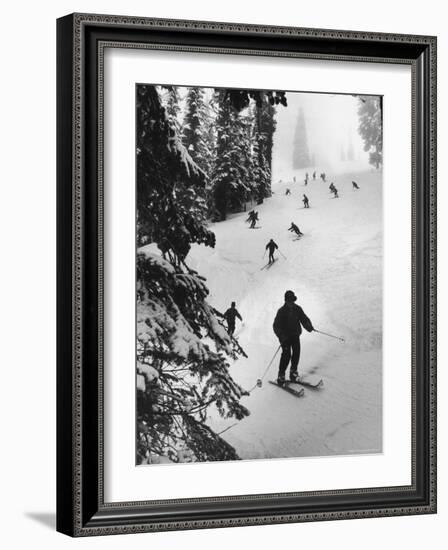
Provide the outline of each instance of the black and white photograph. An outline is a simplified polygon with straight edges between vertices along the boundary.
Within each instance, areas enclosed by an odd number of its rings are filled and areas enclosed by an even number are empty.
[[[3,141],[2,278],[2,538],[4,549],[73,550],[75,543],[96,550],[163,548],[181,550],[270,550],[293,545],[313,550],[387,550],[397,541],[405,550],[443,549],[448,519],[447,428],[448,346],[438,336],[448,325],[448,291],[438,281],[447,279],[448,168],[442,157],[448,146],[446,95],[448,91],[448,39],[445,3],[429,0],[418,11],[384,0],[368,5],[352,0],[275,4],[269,1],[184,2],[103,1],[38,3],[28,1],[6,4],[1,92]]]
[[[154,464],[367,454],[382,453],[382,291],[383,225],[382,198],[382,96],[370,95],[268,90],[225,89],[140,83],[136,87],[136,312],[136,387],[137,393],[136,464]]]

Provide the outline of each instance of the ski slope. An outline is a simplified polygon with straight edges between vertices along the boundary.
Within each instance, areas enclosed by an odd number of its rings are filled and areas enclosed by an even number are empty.
[[[381,452],[382,430],[381,394],[382,380],[382,198],[381,172],[366,171],[362,173],[328,175],[326,183],[311,180],[307,186],[303,186],[304,172],[291,173],[291,180],[273,184],[273,196],[254,208],[259,212],[260,229],[251,230],[245,222],[247,214],[241,213],[212,226],[217,238],[215,250],[195,245],[188,256],[188,264],[206,277],[210,293],[209,302],[223,312],[235,300],[244,324],[237,322],[236,336],[249,357],[236,360],[230,369],[234,379],[246,389],[251,389],[262,374],[279,345],[271,326],[277,310],[283,303],[284,292],[290,288],[297,294],[298,302],[312,321],[315,328],[344,337],[345,343],[314,333],[303,332],[299,374],[313,373],[324,379],[324,388],[316,391],[305,389],[305,396],[299,399],[268,383],[269,378],[276,380],[279,354],[260,388],[255,388],[242,402],[251,412],[250,416],[228,429],[222,436],[235,447],[241,459],[294,457]],[[276,252],[277,261],[268,269],[260,270],[266,263],[265,246],[271,237],[275,240],[286,259]],[[235,419],[223,419],[211,412],[209,424],[219,432],[235,423]],[[305,235],[299,241],[287,230],[293,220]],[[333,180],[341,198],[335,199],[327,188]],[[310,209],[304,209],[301,201],[304,191],[310,200]],[[352,191],[352,178],[359,183],[360,191]],[[285,196],[287,186],[291,189],[291,195]],[[295,174],[297,183],[291,181]]]

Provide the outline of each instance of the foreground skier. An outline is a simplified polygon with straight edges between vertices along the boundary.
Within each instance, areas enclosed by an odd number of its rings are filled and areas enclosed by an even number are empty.
[[[231,307],[227,309],[227,310],[224,314],[224,318],[225,318],[227,322],[228,332],[232,336],[235,330],[235,326],[236,318],[239,318],[242,322],[242,318],[236,308],[236,304],[235,302],[231,302]]]
[[[302,330],[302,326],[309,332],[315,331],[312,323],[299,305],[295,304],[297,298],[292,290],[287,290],[284,296],[285,303],[277,312],[273,325],[273,329],[280,342],[282,349],[282,354],[280,359],[277,383],[280,387],[285,384],[285,374],[289,363],[291,360],[290,373],[290,381],[295,382],[298,378],[298,366],[300,358],[300,337]]]

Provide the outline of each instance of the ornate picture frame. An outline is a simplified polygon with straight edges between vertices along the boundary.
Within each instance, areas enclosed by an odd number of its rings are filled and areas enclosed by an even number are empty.
[[[57,448],[57,530],[71,536],[83,536],[280,523],[436,513],[436,37],[268,26],[84,14],[73,14],[57,20],[57,209],[58,253]],[[410,65],[412,73],[412,204],[412,354],[410,358],[412,375],[412,481],[411,485],[283,493],[275,493],[154,500],[149,493],[145,501],[106,502],[104,496],[103,408],[104,404],[104,294],[103,290],[104,202],[103,159],[104,51],[108,47],[246,55],[387,64],[393,63]]]

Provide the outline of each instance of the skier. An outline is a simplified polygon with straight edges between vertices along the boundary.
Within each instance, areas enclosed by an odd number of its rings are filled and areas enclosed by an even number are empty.
[[[258,212],[254,211],[253,210],[251,217],[250,216],[251,222],[250,228],[255,228],[255,226],[258,220]]]
[[[292,222],[291,221],[291,225],[288,231],[294,232],[298,237],[303,236],[303,234],[300,230],[298,226]]]
[[[251,220],[254,213],[254,210],[251,210],[248,214],[248,218],[246,219],[246,223],[249,223]]]
[[[265,248],[265,250],[268,250],[269,252],[269,257],[268,264],[270,264],[274,262],[275,261],[274,254],[275,250],[278,249],[278,245],[276,244],[272,238],[271,238],[269,242],[267,244]]]
[[[316,178],[316,171],[314,171],[312,177],[314,181]]]
[[[334,198],[339,198],[338,193],[338,192],[337,188],[333,185],[332,191],[334,195]]]
[[[329,187],[330,191],[330,192],[334,192],[335,187],[333,182],[332,181]]]
[[[359,190],[359,188],[358,184],[354,181],[352,181],[353,190],[354,189]]]
[[[325,173],[321,173],[320,176],[323,182],[325,182],[326,178],[326,174]]]
[[[227,310],[224,314],[224,318],[225,318],[227,322],[228,332],[232,336],[235,330],[235,324],[236,318],[239,318],[242,322],[242,318],[239,312],[237,311],[235,302],[231,302],[231,307],[227,309]]]
[[[309,176],[308,171],[305,176],[305,180],[308,181],[309,180]]]
[[[308,182],[308,180],[309,179],[305,178],[304,183],[305,186],[307,186]]]
[[[290,189],[288,188],[286,188],[285,195],[290,195],[291,193]]]
[[[281,387],[285,382],[285,374],[289,363],[291,360],[290,373],[290,379],[292,383],[298,380],[298,366],[300,358],[300,337],[302,330],[302,326],[309,332],[315,331],[312,323],[306,315],[301,307],[295,304],[297,298],[292,290],[287,290],[284,295],[285,303],[277,312],[273,325],[274,332],[278,338],[282,349],[282,354],[280,360],[277,382]]]
[[[304,208],[309,208],[309,201],[308,197],[304,194],[303,195],[303,199],[302,201],[304,205]]]

